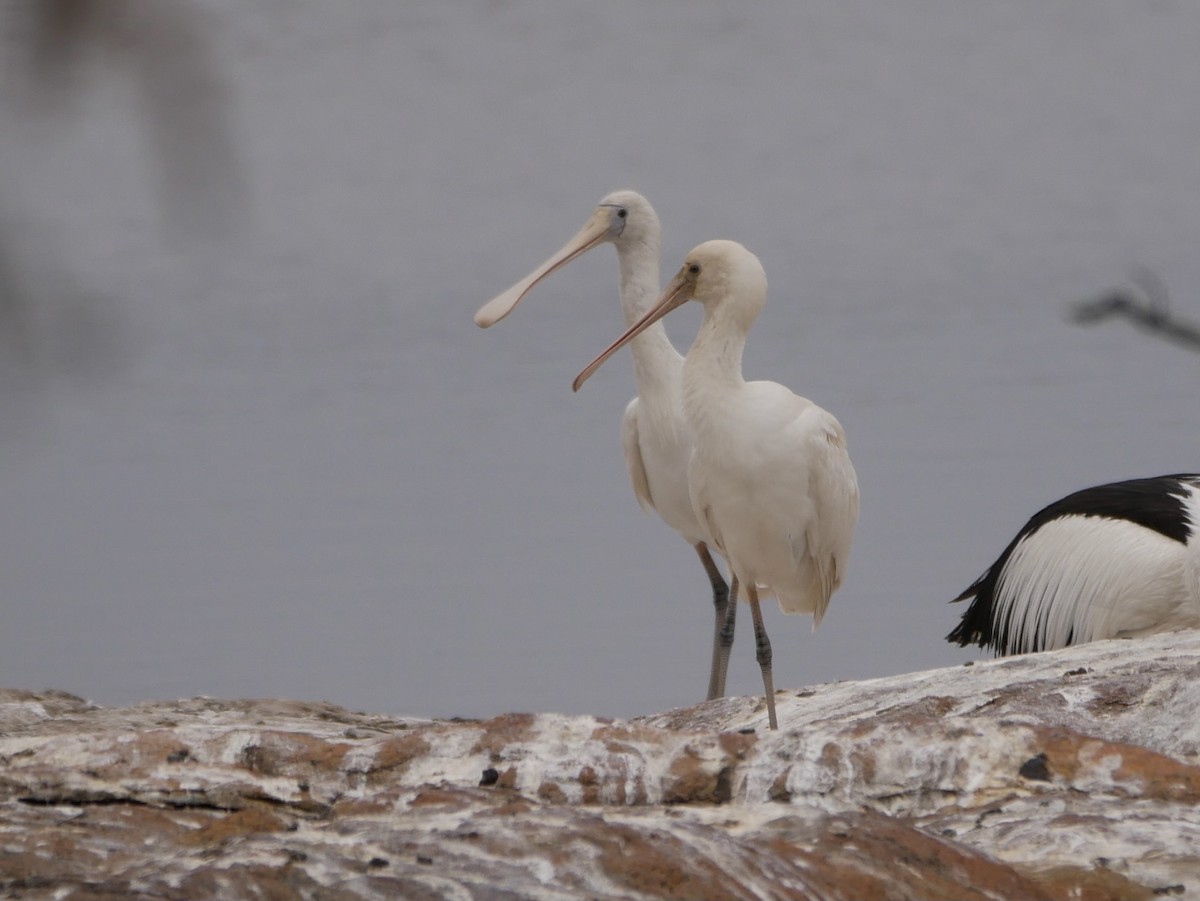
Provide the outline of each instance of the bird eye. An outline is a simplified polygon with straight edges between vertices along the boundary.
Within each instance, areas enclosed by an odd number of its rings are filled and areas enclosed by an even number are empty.
[[[624,207],[617,210],[617,216],[621,219],[625,219],[627,216],[627,211]]]
[[[699,264],[693,262],[688,268],[689,274],[696,275],[700,273],[701,268]]]

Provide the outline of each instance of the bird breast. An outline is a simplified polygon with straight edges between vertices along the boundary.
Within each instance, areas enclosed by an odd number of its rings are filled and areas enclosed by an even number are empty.
[[[689,424],[693,427],[695,446],[688,472],[694,506],[743,581],[751,579],[772,588],[785,612],[821,612],[841,578],[857,517],[858,489],[839,422],[825,410],[774,383],[755,382],[726,397],[710,395],[706,404],[689,406]]]

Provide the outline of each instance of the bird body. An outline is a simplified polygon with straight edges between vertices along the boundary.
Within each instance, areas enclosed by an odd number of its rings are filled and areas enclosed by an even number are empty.
[[[576,391],[611,355],[691,298],[704,305],[703,323],[682,367],[683,408],[694,446],[687,468],[692,504],[710,541],[727,558],[736,583],[744,588],[752,611],[771,729],[776,727],[770,649],[759,607],[759,593],[775,593],[784,612],[810,612],[818,623],[844,576],[858,512],[859,492],[842,428],[833,415],[778,383],[743,379],[742,358],[747,335],[765,304],[767,282],[758,258],[734,241],[709,241],[691,250],[683,267],[650,310],[581,372],[573,384]]]
[[[765,303],[767,284],[759,260],[734,241],[702,244],[689,258],[712,258],[707,267],[724,264],[732,271],[695,298],[704,304],[704,320],[684,364],[684,408],[696,448],[688,466],[692,502],[718,549],[726,556],[740,584],[761,586],[760,593],[774,593],[783,611],[811,613],[818,624],[833,592],[841,584],[858,510],[858,486],[841,425],[832,414],[774,381],[744,381],[741,359],[748,333]]]
[[[713,661],[710,671],[708,698],[724,693],[723,675],[717,674],[717,631],[725,616],[729,588],[709,552],[706,532],[693,510],[688,487],[687,463],[692,451],[691,435],[684,417],[681,391],[683,358],[672,345],[661,322],[643,331],[630,345],[638,396],[628,403],[622,419],[621,440],[628,474],[636,497],[643,509],[654,512],[693,546],[709,578],[715,612]],[[585,225],[562,248],[524,278],[480,308],[474,319],[484,329],[507,316],[540,281],[587,251],[606,242],[616,248],[619,267],[619,294],[626,325],[636,323],[658,298],[662,225],[648,200],[636,192],[622,189],[605,196]]]
[[[689,380],[684,404],[697,435],[696,448],[689,469],[693,506],[701,512],[716,547],[727,556],[742,585],[753,579],[761,595],[774,594],[783,612],[813,614],[815,627],[824,615],[833,592],[841,585],[857,512],[857,481],[847,453],[844,429],[832,414],[774,382],[760,381],[744,383],[725,394],[709,390],[706,378]]]
[[[640,335],[630,348],[638,395],[628,403],[622,421],[622,443],[631,483],[642,508],[655,511],[692,545],[703,539],[702,530],[691,508],[686,481],[686,462],[691,451],[690,435],[683,417],[681,394],[682,355],[672,345],[663,326],[659,324]],[[509,314],[539,281],[594,247],[607,242],[615,246],[619,267],[619,291],[623,315],[628,326],[637,321],[658,297],[662,230],[655,209],[638,193],[622,189],[604,197],[586,225],[563,248],[518,283],[482,307],[476,315],[476,323],[485,329]]]
[[[645,331],[630,348],[638,395],[628,403],[622,419],[621,440],[629,477],[639,504],[648,512],[653,511],[693,546],[704,540],[704,534],[690,504],[685,464],[692,450],[691,436],[684,420],[681,395],[683,356],[675,349],[662,325]],[[627,325],[635,323],[656,300],[660,286],[661,226],[652,205],[638,193],[624,190],[611,193],[602,200],[600,209],[626,210],[621,234],[610,240],[617,249],[622,312]]]
[[[999,655],[1041,651],[1110,638],[1127,638],[1200,626],[1200,474],[1178,474],[1099,485],[1078,491],[1038,511],[1015,536],[997,560],[955,601],[973,599],[957,627],[947,637],[948,641],[990,648]]]

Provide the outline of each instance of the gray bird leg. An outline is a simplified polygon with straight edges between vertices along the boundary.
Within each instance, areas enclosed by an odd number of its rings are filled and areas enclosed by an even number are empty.
[[[713,638],[712,658],[707,698],[710,700],[724,695],[724,669],[720,667],[721,657],[721,633],[726,621],[726,611],[729,603],[730,593],[729,588],[705,544],[701,542],[694,546],[711,583],[715,616]]]
[[[762,674],[769,719],[770,730],[777,730],[777,723],[771,663],[772,659],[771,645],[764,626],[756,586],[751,583],[746,585],[754,624],[756,644],[756,655]]]
[[[719,633],[716,664],[717,668],[715,683],[717,693],[714,697],[724,696],[725,692],[726,677],[734,635],[737,609],[738,583],[736,576],[732,576],[729,591],[729,599]]]

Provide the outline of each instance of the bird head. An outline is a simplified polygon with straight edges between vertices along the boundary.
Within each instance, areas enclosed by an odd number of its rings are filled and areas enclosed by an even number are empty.
[[[725,240],[712,240],[699,245],[691,250],[682,266],[647,313],[578,374],[572,386],[576,392],[615,352],[654,323],[690,300],[695,300],[705,305],[707,317],[720,309],[739,322],[741,328],[748,330],[765,302],[767,283],[765,273],[757,257],[738,242]]]
[[[596,246],[605,243],[646,242],[658,235],[659,220],[652,206],[642,195],[630,190],[618,190],[604,197],[582,228],[559,250],[524,278],[480,308],[473,319],[480,328],[486,328],[506,317],[537,284],[551,274]]]

